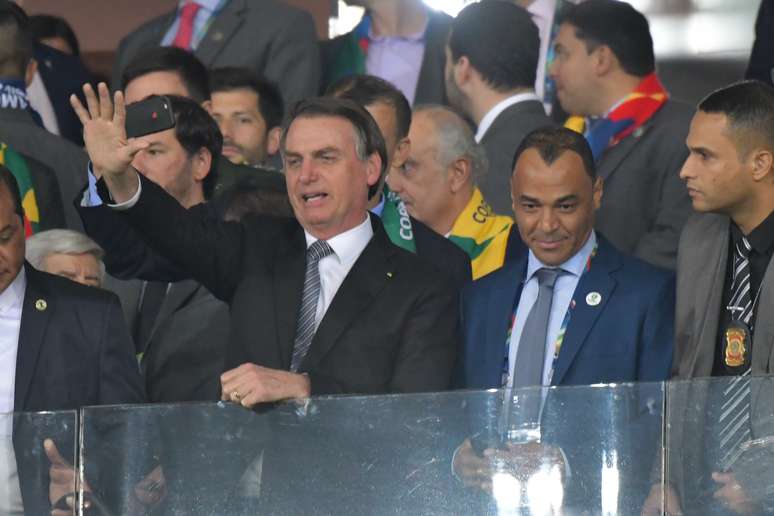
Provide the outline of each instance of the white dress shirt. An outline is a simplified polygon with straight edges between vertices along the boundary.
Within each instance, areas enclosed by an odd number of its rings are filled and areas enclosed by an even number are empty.
[[[475,137],[475,141],[479,144],[487,131],[497,117],[507,108],[517,103],[533,100],[540,101],[540,99],[533,91],[513,95],[503,100],[491,108],[482,119],[478,126]]]
[[[326,241],[334,251],[334,253],[321,259],[318,263],[321,287],[315,317],[315,332],[338,290],[354,264],[373,236],[373,230],[370,219],[367,215],[363,223]],[[307,250],[317,239],[305,230]]]
[[[597,239],[593,230],[586,242],[578,252],[558,267],[566,272],[557,278],[554,288],[545,347],[545,358],[543,370],[543,385],[550,385],[553,366],[553,360],[557,338],[563,321],[568,310],[577,285],[588,261],[596,245]],[[545,265],[536,258],[530,250],[528,260],[528,264],[524,287],[520,297],[509,346],[509,366],[508,387],[513,385],[514,366],[521,337],[527,317],[538,296],[539,287],[538,280],[535,274],[540,268],[552,268]]]
[[[23,515],[22,502],[18,479],[18,475],[12,439],[16,364],[23,303],[26,286],[26,277],[23,266],[16,278],[0,295],[0,515]]]

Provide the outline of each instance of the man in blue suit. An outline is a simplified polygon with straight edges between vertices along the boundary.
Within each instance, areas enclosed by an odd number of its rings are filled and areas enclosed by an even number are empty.
[[[602,197],[602,179],[595,177],[594,163],[587,144],[574,132],[560,128],[546,128],[531,132],[517,151],[511,183],[514,213],[521,237],[529,249],[529,253],[469,286],[463,293],[462,308],[465,336],[465,346],[460,365],[460,384],[467,388],[497,388],[665,380],[669,374],[673,345],[674,275],[617,251],[604,237],[593,230],[594,213]]]
[[[668,378],[672,358],[675,299],[674,274],[618,252],[604,237],[593,230],[595,210],[601,205],[602,180],[596,176],[592,153],[582,135],[563,128],[543,128],[528,134],[515,154],[511,188],[516,224],[529,253],[463,289],[462,307],[465,341],[457,378],[459,386],[478,389],[658,381]],[[467,405],[471,436],[456,451],[453,460],[454,473],[463,484],[489,491],[498,473],[509,472],[526,483],[535,471],[523,470],[524,464],[564,464],[564,506],[573,510],[600,511],[600,445],[615,447],[621,477],[627,482],[618,495],[621,506],[636,512],[647,488],[648,463],[656,453],[642,445],[658,432],[659,417],[649,408],[660,404],[653,398],[658,390],[646,385],[623,391],[628,398],[616,405],[625,410],[611,410],[603,401],[606,396],[570,389],[543,392],[516,391],[513,400],[507,394],[498,407]],[[627,433],[611,443],[603,442],[608,428],[627,428]],[[506,419],[506,430],[491,431],[491,423],[516,410],[519,416]],[[565,484],[571,470],[573,481]]]

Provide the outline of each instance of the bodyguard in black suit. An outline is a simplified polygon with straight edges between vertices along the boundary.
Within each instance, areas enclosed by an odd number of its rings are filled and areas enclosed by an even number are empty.
[[[4,393],[10,388],[13,394],[12,401],[4,399],[0,413],[73,410],[88,405],[138,403],[144,400],[138,369],[131,352],[131,344],[117,298],[108,292],[80,285],[60,277],[37,271],[24,261],[24,235],[21,204],[15,179],[7,168],[0,166],[0,292],[3,308],[3,334],[4,356],[8,357],[10,343],[16,363],[2,362],[3,369],[14,365],[14,370],[0,370],[4,378],[13,378],[13,385],[4,385]],[[43,454],[42,441],[55,435],[38,435],[37,428],[31,425],[36,419],[21,418],[14,428],[13,437],[23,503],[26,514],[40,514],[48,512],[52,502],[72,489],[72,483],[49,484],[49,461],[59,461],[59,456],[50,446]],[[58,441],[62,454],[71,465],[74,459],[67,451],[67,441]],[[97,473],[89,476],[89,481],[97,491],[101,483]],[[71,447],[75,436],[73,427],[69,442]]]
[[[299,103],[292,112],[283,139],[289,197],[298,221],[254,218],[238,223],[218,223],[194,218],[153,183],[141,178],[130,166],[132,155],[145,147],[141,141],[125,140],[122,96],[117,93],[115,113],[104,83],[98,101],[92,89],[86,87],[89,112],[76,100],[74,106],[84,124],[85,137],[95,172],[103,177],[124,216],[161,255],[167,256],[231,306],[231,333],[226,360],[227,371],[221,378],[223,397],[250,407],[257,403],[320,394],[406,392],[448,388],[458,337],[457,296],[447,280],[432,268],[389,243],[379,224],[372,224],[366,211],[369,190],[372,194],[387,161],[383,139],[373,119],[358,105],[344,100],[315,99]]]

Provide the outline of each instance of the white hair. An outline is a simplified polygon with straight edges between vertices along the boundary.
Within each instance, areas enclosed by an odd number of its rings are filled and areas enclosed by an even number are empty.
[[[445,171],[456,159],[465,158],[471,163],[471,179],[475,185],[486,173],[489,165],[485,151],[481,145],[476,142],[471,127],[459,113],[447,106],[432,104],[418,106],[414,110],[414,114],[425,113],[435,126],[437,134],[437,160]]]
[[[95,257],[100,267],[100,284],[102,283],[105,273],[105,267],[103,261],[104,251],[94,240],[82,233],[67,229],[53,229],[34,234],[26,240],[25,258],[35,269],[44,270],[44,260],[49,256],[55,254],[75,255],[90,254]]]

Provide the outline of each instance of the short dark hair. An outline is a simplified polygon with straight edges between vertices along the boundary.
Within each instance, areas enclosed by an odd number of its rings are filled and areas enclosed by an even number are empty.
[[[29,19],[23,9],[13,2],[6,0],[0,0],[0,76],[16,78],[23,77],[33,54],[33,40],[30,32]]]
[[[299,101],[292,108],[283,124],[281,140],[281,153],[285,154],[285,146],[288,129],[297,118],[336,117],[343,118],[350,122],[355,130],[356,139],[355,144],[356,151],[359,159],[365,161],[372,153],[377,153],[381,160],[380,179],[386,175],[388,161],[385,142],[382,134],[374,119],[363,107],[351,100],[328,97],[317,97]],[[381,180],[369,187],[368,198],[372,198],[377,193]]]
[[[284,105],[282,97],[275,83],[257,77],[251,69],[243,67],[220,67],[210,71],[209,82],[210,93],[231,91],[239,89],[247,89],[253,91],[258,97],[258,109],[265,122],[268,129],[281,126],[284,113]]]
[[[412,114],[410,104],[403,93],[391,83],[381,78],[370,75],[360,74],[343,77],[329,86],[326,91],[326,95],[337,98],[349,99],[365,107],[381,102],[386,104],[394,109],[396,117],[397,135],[398,139],[407,137],[410,129]]]
[[[289,201],[284,177],[276,172],[264,170],[256,170],[255,173],[249,173],[222,191],[213,201],[213,205],[220,217],[226,220],[240,220],[247,214],[265,215],[279,217],[294,217],[293,211]]]
[[[221,155],[223,138],[215,121],[204,108],[191,99],[174,95],[167,95],[176,121],[175,130],[176,138],[190,157],[204,147],[212,154],[212,161],[209,173],[203,181],[202,185],[205,198],[209,199],[212,195],[217,181],[217,161]]]
[[[572,151],[579,155],[583,163],[586,172],[593,182],[596,177],[595,163],[591,149],[585,137],[578,132],[562,127],[547,126],[533,131],[524,138],[514,154],[511,170],[513,171],[521,155],[528,149],[536,149],[543,160],[548,165],[552,165],[565,151]]]
[[[648,22],[644,15],[627,3],[615,0],[588,0],[576,5],[569,4],[560,14],[559,22],[574,26],[576,37],[584,42],[589,53],[602,45],[609,47],[620,63],[624,71],[631,75],[642,77],[649,74],[655,70],[655,58],[653,44]]]
[[[72,50],[75,56],[80,56],[80,49],[78,40],[72,28],[64,18],[57,16],[42,14],[40,15],[34,15],[29,17],[30,29],[33,39],[39,43],[43,39],[59,37],[66,41]]]
[[[449,48],[454,61],[465,55],[489,86],[498,91],[505,91],[517,88],[533,88],[535,83],[540,50],[539,32],[528,11],[514,4],[501,0],[489,0],[470,4],[463,9],[452,22],[449,40]]]
[[[175,47],[154,47],[138,54],[132,59],[124,69],[121,76],[121,90],[125,90],[128,84],[135,79],[153,72],[168,72],[177,73],[192,99],[200,104],[205,101],[210,99],[210,93],[207,69],[201,61],[188,51]]]
[[[741,81],[712,92],[700,102],[698,108],[701,112],[726,115],[728,121],[728,125],[740,159],[744,159],[754,146],[763,140],[770,148],[774,148],[774,88],[760,81]]]
[[[10,169],[3,165],[0,165],[0,183],[4,184],[10,193],[14,206],[14,213],[23,218],[24,214],[21,197],[17,181]]]

